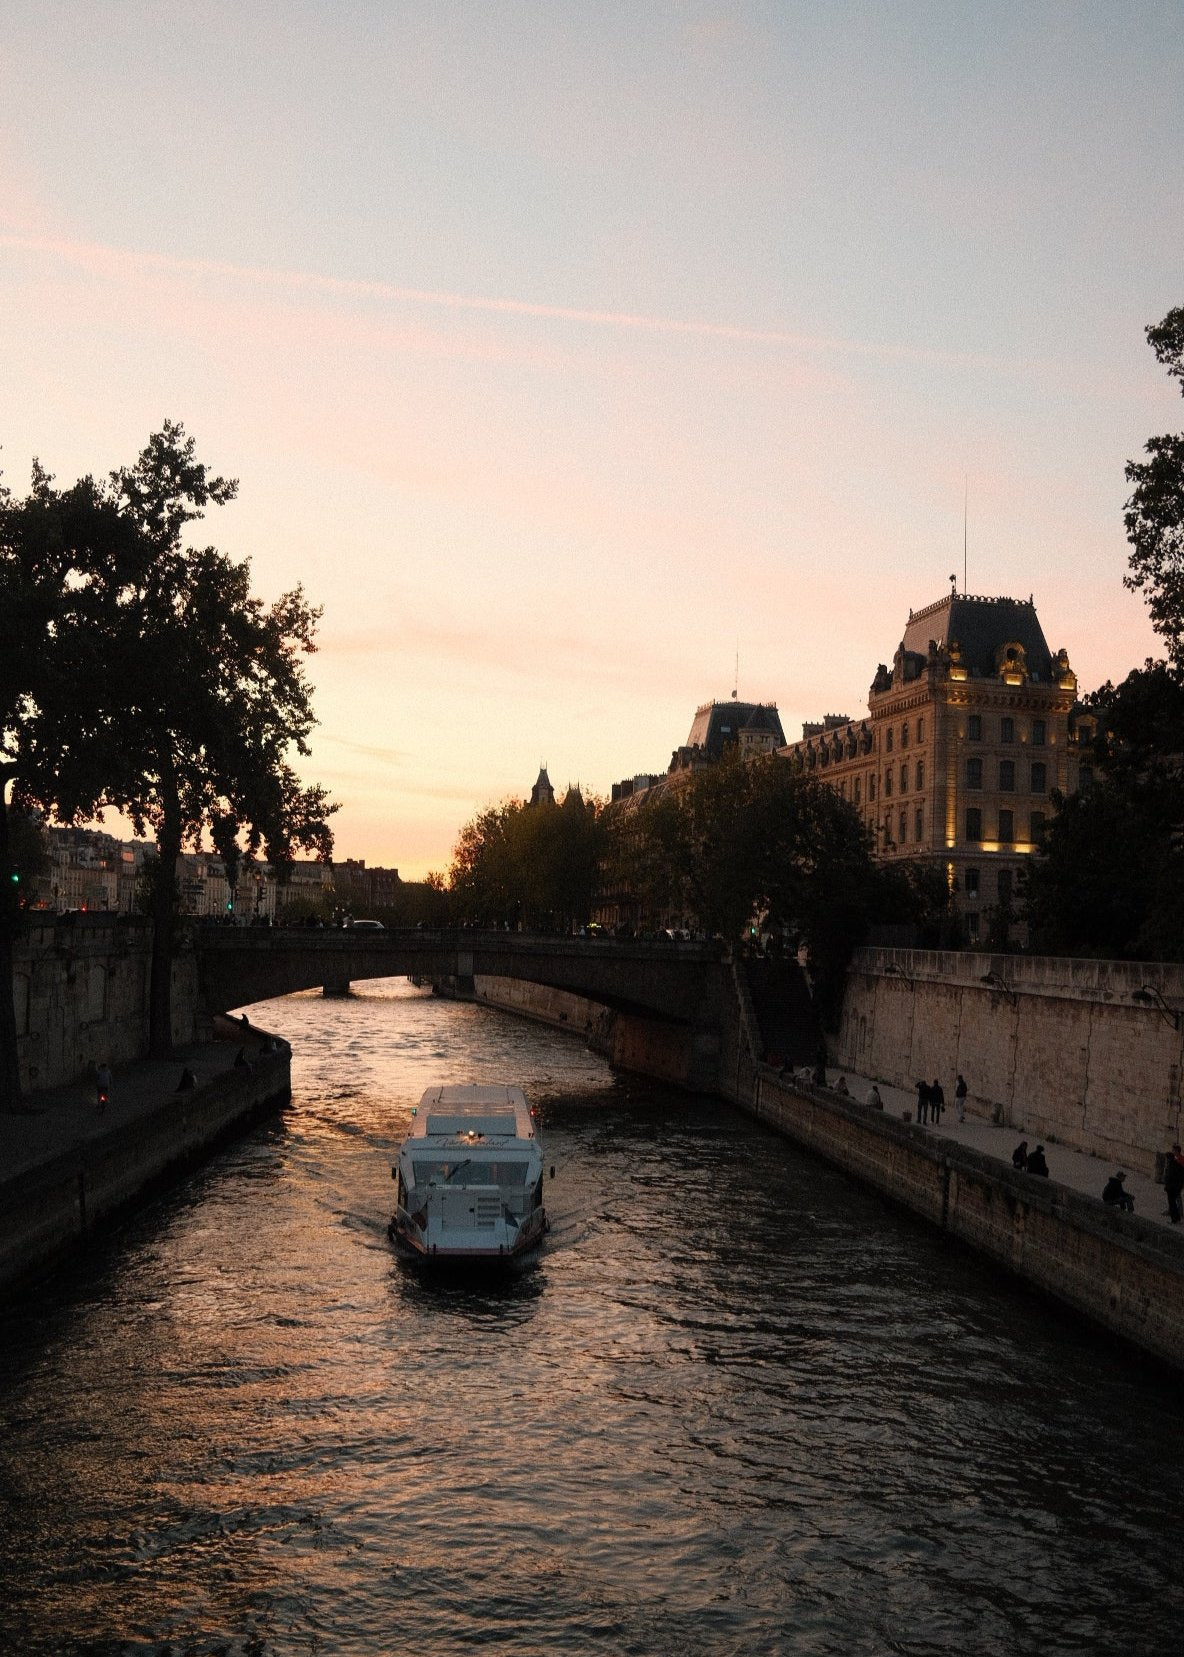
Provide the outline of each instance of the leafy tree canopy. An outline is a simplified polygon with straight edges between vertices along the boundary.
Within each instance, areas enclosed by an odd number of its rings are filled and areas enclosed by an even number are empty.
[[[89,478],[62,492],[38,466],[27,499],[5,505],[0,543],[0,615],[6,590],[14,594],[30,632],[0,690],[0,736],[17,803],[40,806],[64,822],[90,818],[107,805],[123,810],[139,833],[155,835],[160,868],[155,882],[152,1011],[152,1051],[167,1051],[170,1039],[169,983],[176,863],[183,844],[199,846],[207,834],[229,865],[260,850],[282,868],[300,847],[328,857],[332,807],[321,788],[303,786],[294,768],[314,722],[304,660],[314,649],[318,612],[298,587],[269,605],[250,591],[250,563],[184,544],[185,529],[209,506],[233,499],[236,483],[210,475],[181,424],[166,422],[134,463],[99,485]]]
[[[1145,593],[1153,625],[1164,641],[1170,658],[1178,666],[1184,666],[1184,433],[1152,437],[1145,446],[1146,461],[1128,463],[1125,475],[1134,488],[1125,510],[1125,527],[1132,549],[1125,585]],[[1184,307],[1171,310],[1159,324],[1148,327],[1145,333],[1157,358],[1184,391]]]
[[[455,847],[448,879],[453,909],[458,919],[484,925],[521,925],[531,930],[564,931],[588,921],[596,885],[600,843],[597,801],[582,801],[573,793],[564,804],[523,804],[514,800],[487,807],[462,828]]]

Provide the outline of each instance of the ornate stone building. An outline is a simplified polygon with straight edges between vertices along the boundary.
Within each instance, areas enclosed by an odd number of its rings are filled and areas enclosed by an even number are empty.
[[[837,789],[860,812],[880,859],[915,858],[937,863],[947,877],[970,942],[987,938],[994,916],[1011,911],[1024,862],[1036,846],[1050,811],[1051,790],[1075,791],[1082,776],[1082,740],[1092,732],[1092,721],[1075,713],[1077,682],[1064,649],[1052,655],[1031,601],[952,594],[911,614],[891,668],[881,663],[870,688],[866,718],[831,715],[803,727],[803,739],[779,750],[794,765]]]

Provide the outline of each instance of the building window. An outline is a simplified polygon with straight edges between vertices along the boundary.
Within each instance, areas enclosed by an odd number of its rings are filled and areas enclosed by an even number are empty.
[[[861,802],[861,778],[855,777],[853,784],[853,803],[858,806]]]
[[[980,918],[978,912],[972,912],[967,914],[966,918],[967,932],[968,938],[973,942],[977,942],[980,935]]]
[[[976,867],[968,867],[965,872],[965,888],[967,896],[977,898],[980,891],[980,869]]]
[[[1014,720],[1010,717],[1002,717],[1000,723],[1000,741],[1004,743],[1010,743],[1014,741]]]
[[[900,735],[900,741],[902,749],[907,747],[909,742],[909,726],[907,721],[902,723]]]
[[[1001,809],[999,813],[999,841],[1006,843],[1012,843],[1014,839],[1014,813],[1009,809]]]
[[[968,716],[967,733],[968,740],[979,742],[982,738],[982,719],[980,715],[972,714]]]
[[[1047,789],[1047,772],[1045,762],[1033,762],[1031,769],[1031,792],[1041,794],[1045,793]]]
[[[972,807],[966,810],[966,840],[973,842],[981,842],[983,838],[982,829],[982,808]]]
[[[1042,843],[1046,822],[1046,814],[1042,811],[1032,811],[1031,816],[1031,827],[1030,836],[1032,843],[1038,845]]]
[[[900,772],[900,792],[903,794],[908,791],[908,765],[906,763],[901,765]]]
[[[966,788],[978,791],[982,786],[982,759],[977,757],[971,757],[966,760]]]
[[[876,799],[876,776],[873,774],[868,776],[868,799],[869,803],[874,803]]]
[[[915,787],[919,790],[924,787],[924,760],[919,757],[915,763]]]
[[[916,740],[920,745],[924,740],[924,716],[917,718]]]
[[[891,770],[886,770],[884,778],[884,791],[885,797],[891,797],[893,790],[893,778]]]
[[[923,808],[917,807],[914,814],[914,839],[918,842],[923,841]]]
[[[893,752],[894,734],[894,729],[890,725],[886,730],[885,743],[887,752]]]
[[[1010,904],[1013,893],[1013,872],[1009,869],[1000,869],[998,873],[997,882],[998,900],[1001,907]]]
[[[1011,760],[1002,760],[999,766],[999,784],[1000,790],[1010,792],[1015,790],[1015,762]]]
[[[902,810],[899,815],[898,827],[899,829],[899,844],[904,845],[907,841],[907,815],[906,811]]]
[[[1044,720],[1039,719],[1032,721],[1032,733],[1031,740],[1033,746],[1043,746],[1046,742],[1046,724]]]

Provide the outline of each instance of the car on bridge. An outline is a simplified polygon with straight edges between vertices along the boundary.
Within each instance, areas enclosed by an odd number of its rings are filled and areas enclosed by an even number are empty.
[[[385,930],[384,923],[375,919],[356,919],[345,923],[346,929],[357,930]]]

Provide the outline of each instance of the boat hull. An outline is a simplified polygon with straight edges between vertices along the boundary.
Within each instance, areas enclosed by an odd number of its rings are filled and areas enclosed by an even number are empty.
[[[500,1243],[494,1246],[436,1240],[424,1235],[412,1220],[394,1216],[388,1227],[388,1233],[401,1259],[429,1271],[447,1271],[516,1272],[533,1263],[541,1252],[548,1225],[545,1212],[540,1210],[538,1219],[528,1230],[524,1228],[511,1244]]]

